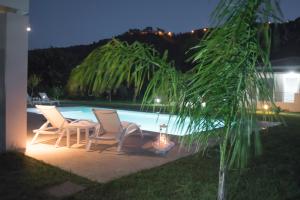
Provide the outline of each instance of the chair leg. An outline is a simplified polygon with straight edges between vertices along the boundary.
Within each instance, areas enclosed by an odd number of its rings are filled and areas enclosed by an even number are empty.
[[[124,139],[120,140],[118,144],[117,151],[120,152],[122,150],[123,140]]]
[[[142,138],[143,140],[144,136],[143,131],[140,129],[141,140]]]
[[[59,144],[62,138],[65,134],[65,132],[63,132],[58,138],[55,144],[56,149],[58,146],[59,148]]]
[[[89,139],[87,144],[86,147],[86,151],[90,151],[91,146],[92,142],[92,141],[93,140]]]
[[[34,143],[37,138],[39,134],[40,133],[36,133],[32,139],[30,143],[30,144],[34,144]]]

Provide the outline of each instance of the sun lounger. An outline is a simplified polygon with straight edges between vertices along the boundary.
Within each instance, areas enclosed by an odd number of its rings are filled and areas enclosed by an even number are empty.
[[[89,140],[87,146],[87,150],[90,150],[91,144],[96,142],[100,140],[114,140],[118,142],[118,146],[117,151],[121,151],[124,140],[130,135],[134,134],[135,133],[139,133],[142,137],[143,135],[142,131],[140,128],[137,124],[129,122],[124,122],[126,121],[121,122],[119,118],[118,114],[116,110],[93,109],[93,111],[100,125],[100,126],[99,130],[89,137]]]
[[[39,94],[40,98],[41,96],[41,103],[43,104],[47,104],[54,105],[57,104],[55,105],[60,105],[60,104],[59,100],[55,99],[52,99],[48,97],[46,93],[42,92],[40,93]]]
[[[58,138],[55,144],[56,148],[58,146],[62,137],[66,135],[67,128],[74,124],[78,123],[80,121],[85,121],[89,122],[86,127],[90,127],[90,124],[93,123],[96,125],[97,123],[92,122],[88,120],[80,120],[72,121],[64,118],[63,116],[55,106],[37,105],[36,104],[37,109],[42,113],[47,120],[47,122],[42,125],[39,129],[33,130],[35,134],[31,142],[32,145],[40,134],[45,134],[58,135]],[[69,143],[69,141],[66,142]]]

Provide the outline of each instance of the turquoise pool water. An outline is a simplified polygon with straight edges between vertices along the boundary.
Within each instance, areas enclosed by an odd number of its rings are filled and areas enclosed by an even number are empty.
[[[133,122],[141,126],[141,129],[149,131],[159,132],[159,124],[168,124],[168,133],[174,135],[182,135],[186,134],[186,126],[180,131],[176,129],[175,124],[176,116],[171,117],[167,114],[163,114],[144,112],[133,111],[121,110],[118,109],[117,111],[121,121],[126,121]],[[78,107],[57,107],[65,118],[78,119],[88,119],[97,122],[96,118],[93,113],[92,110],[93,107],[80,106]],[[40,114],[36,108],[28,108],[27,111]],[[188,119],[186,122],[188,125]]]

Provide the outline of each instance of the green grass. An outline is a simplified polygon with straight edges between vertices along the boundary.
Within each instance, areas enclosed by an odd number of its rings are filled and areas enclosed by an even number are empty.
[[[23,155],[24,154],[19,153],[9,152],[8,153],[0,154],[0,200],[9,199],[14,200],[29,199],[27,200],[42,199],[46,200],[48,199],[52,199],[51,197],[46,195],[44,191],[47,187],[67,181],[71,181],[82,185],[88,187],[92,186],[94,183],[88,180],[44,163]]]
[[[188,199],[212,200],[216,199],[218,171],[218,149],[212,149],[204,155],[200,154],[187,157],[154,169],[147,170],[118,179],[105,184],[98,184],[27,157],[20,154],[10,153],[0,155],[0,199],[52,199],[41,191],[49,186],[53,185],[69,180],[85,185],[88,188],[82,192],[67,198],[68,200],[91,199],[110,199],[115,200],[120,199],[141,199],[145,200],[162,199],[179,199],[190,200]],[[295,200],[300,198],[300,114],[284,114],[283,116],[288,126],[286,127],[282,126],[273,128],[262,132],[263,146],[264,150],[263,155],[252,160],[248,168],[241,172],[232,170],[230,173],[229,188],[230,199],[255,200]]]

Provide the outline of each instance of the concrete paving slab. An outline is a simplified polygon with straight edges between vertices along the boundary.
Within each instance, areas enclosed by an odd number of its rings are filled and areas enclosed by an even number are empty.
[[[128,137],[124,142],[122,152],[117,152],[117,146],[116,142],[110,141],[104,141],[97,144],[93,145],[90,152],[85,151],[85,143],[83,134],[81,144],[76,146],[76,134],[71,137],[71,148],[67,148],[65,138],[63,138],[60,144],[60,147],[56,148],[54,146],[57,136],[47,136],[43,135],[38,137],[38,143],[31,145],[27,145],[26,155],[45,162],[89,179],[100,182],[107,182],[139,171],[156,167],[186,156],[191,155],[195,151],[189,151],[184,148],[179,146],[177,137],[172,137],[171,140],[175,142],[175,146],[164,156],[155,154],[153,150],[152,143],[155,139],[158,133],[149,133],[143,138],[137,135]],[[43,116],[31,113],[28,113],[28,142],[33,135],[32,130],[37,128],[42,125],[44,121]]]
[[[72,195],[85,189],[86,188],[82,186],[69,181],[67,181],[58,185],[53,186],[45,190],[46,193],[50,195],[55,197],[60,198]]]

